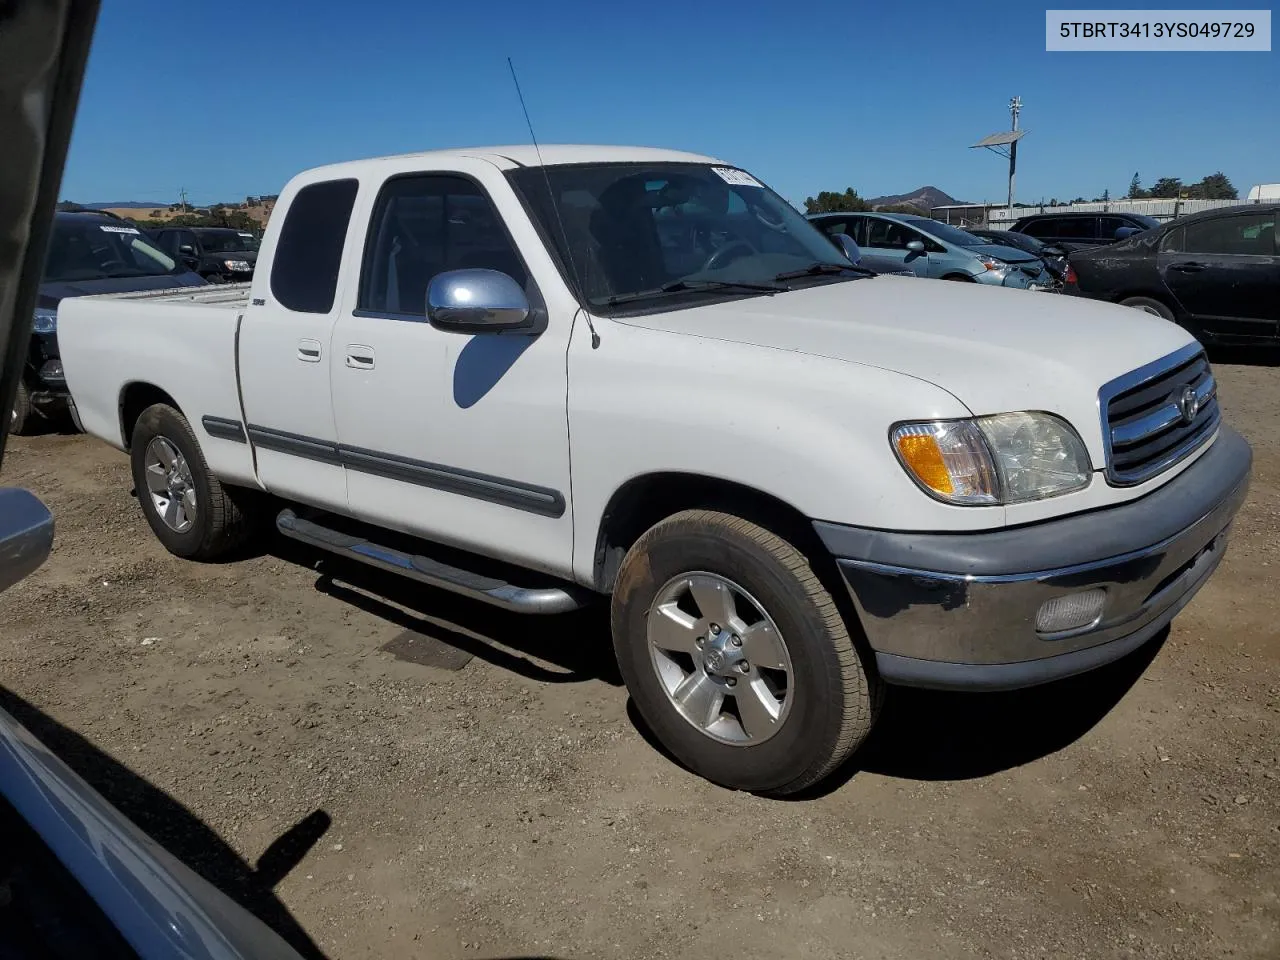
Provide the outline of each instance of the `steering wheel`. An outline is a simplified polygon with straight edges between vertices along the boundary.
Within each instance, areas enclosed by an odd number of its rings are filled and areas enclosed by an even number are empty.
[[[757,252],[750,244],[742,240],[734,240],[718,248],[709,255],[697,272],[701,273],[717,269],[726,265],[739,257],[729,255],[734,251],[744,251],[743,255],[752,255]]]

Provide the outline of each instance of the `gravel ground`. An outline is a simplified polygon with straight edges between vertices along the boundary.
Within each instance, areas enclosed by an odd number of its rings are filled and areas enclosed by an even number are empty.
[[[1219,365],[1226,416],[1255,445],[1255,479],[1223,567],[1160,641],[1101,673],[1020,694],[968,696],[895,690],[872,743],[824,794],[788,803],[722,791],[672,765],[639,730],[612,661],[604,608],[553,619],[521,619],[389,578],[350,570],[285,546],[229,564],[202,566],[169,557],[151,535],[131,497],[126,458],[90,438],[58,434],[11,440],[2,481],[34,489],[53,509],[59,529],[50,563],[0,599],[0,701],[168,848],[268,920],[313,957],[415,957],[1258,957],[1280,957],[1280,466],[1280,369]]]

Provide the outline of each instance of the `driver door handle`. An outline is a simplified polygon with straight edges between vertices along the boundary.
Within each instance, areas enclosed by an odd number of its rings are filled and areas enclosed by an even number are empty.
[[[1171,265],[1171,269],[1181,272],[1188,273],[1200,272],[1205,269],[1205,265],[1197,262],[1184,262]]]
[[[345,365],[350,368],[364,370],[373,369],[375,365],[375,357],[374,350],[369,346],[354,344],[348,344],[346,350]]]
[[[322,350],[321,343],[317,340],[308,338],[303,338],[298,341],[297,359],[304,362],[317,363],[321,360]]]

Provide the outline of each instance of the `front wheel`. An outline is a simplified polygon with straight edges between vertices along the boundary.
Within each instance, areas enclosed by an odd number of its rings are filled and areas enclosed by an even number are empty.
[[[728,514],[701,510],[678,513],[651,528],[629,551],[619,573],[612,606],[613,639],[622,675],[641,715],[664,746],[691,770],[725,787],[779,795],[793,794],[819,782],[847,759],[869,734],[880,702],[880,680],[863,664],[832,598],[801,553],[792,544],[756,524]]]
[[[136,493],[150,528],[169,552],[187,559],[214,560],[242,545],[254,531],[250,513],[246,511],[248,491],[236,491],[223,485],[210,471],[198,443],[185,417],[170,405],[156,404],[143,411],[133,430],[131,444],[131,466]]]

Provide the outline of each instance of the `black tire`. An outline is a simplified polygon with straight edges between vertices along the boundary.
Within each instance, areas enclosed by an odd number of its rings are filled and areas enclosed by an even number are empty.
[[[835,602],[807,561],[792,544],[760,526],[730,514],[693,509],[669,517],[646,532],[625,556],[612,597],[612,633],[621,673],[639,711],[658,740],[687,768],[724,787],[781,796],[798,792],[817,784],[843,763],[865,739],[872,728],[882,697],[881,680],[861,660]],[[678,713],[655,669],[646,630],[651,607],[666,583],[695,571],[710,573],[734,582],[754,597],[777,625],[793,667],[787,693],[791,705],[776,732],[756,744],[731,745],[712,738]]]
[[[1170,322],[1176,322],[1173,311],[1164,303],[1153,298],[1137,296],[1139,297],[1130,297],[1120,301],[1120,305],[1141,310],[1148,313],[1159,316]]]
[[[24,435],[30,431],[38,415],[34,410],[31,404],[29,392],[25,382],[19,380],[11,415],[10,434],[15,435]]]
[[[209,561],[225,556],[245,544],[255,531],[251,492],[225,486],[210,471],[198,442],[184,416],[170,405],[156,404],[143,411],[134,428],[131,441],[131,465],[136,494],[147,521],[156,536],[171,554],[187,559]],[[149,445],[157,437],[164,438],[180,452],[186,463],[195,493],[197,507],[190,528],[180,533],[168,526],[156,506],[149,491],[146,472],[146,458]]]

